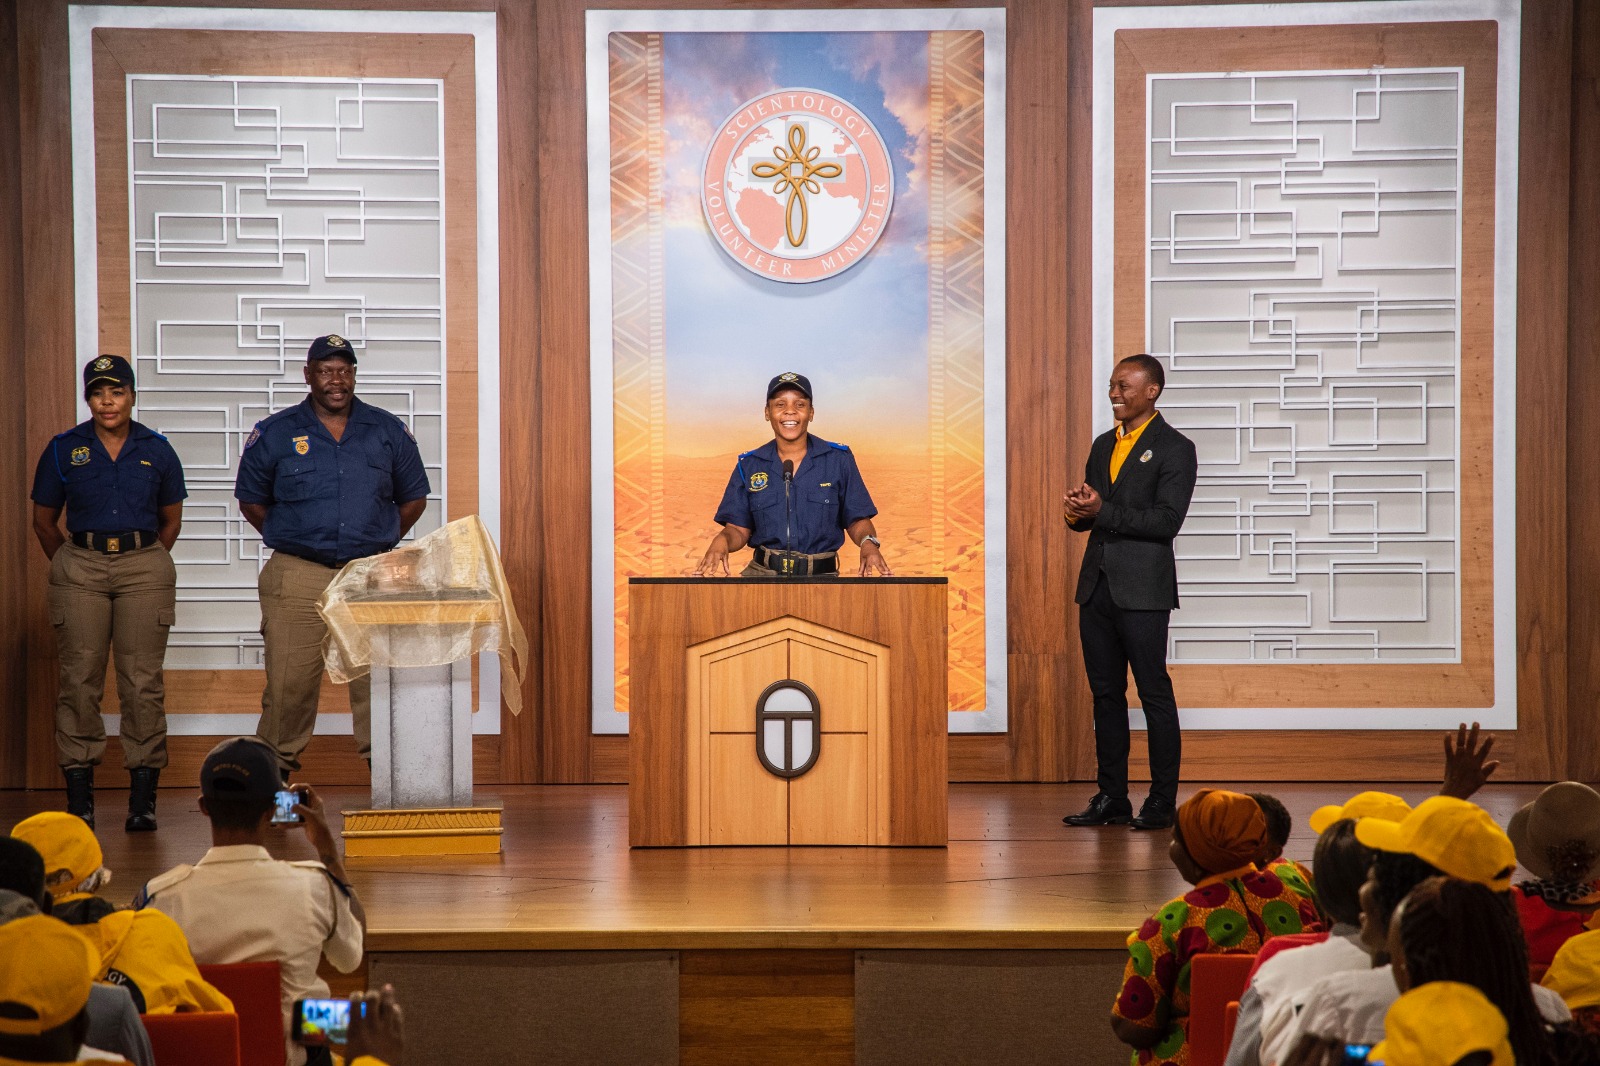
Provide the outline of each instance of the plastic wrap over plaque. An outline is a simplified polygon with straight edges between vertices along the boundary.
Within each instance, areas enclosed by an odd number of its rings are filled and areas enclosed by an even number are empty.
[[[521,682],[528,654],[528,642],[513,605],[498,552],[479,516],[473,515],[448,524],[404,547],[349,563],[337,574],[317,606],[329,629],[324,649],[327,672],[334,682],[345,683],[369,673],[371,667],[439,667],[486,651],[499,654],[504,676],[515,680],[500,687],[507,707],[514,714],[521,711]]]

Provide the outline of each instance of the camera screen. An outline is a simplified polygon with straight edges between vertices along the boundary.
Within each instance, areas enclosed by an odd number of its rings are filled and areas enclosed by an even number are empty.
[[[346,1042],[349,1024],[350,1001],[342,999],[305,999],[297,1002],[296,1023],[296,1040],[304,1045],[342,1044]]]
[[[296,790],[281,790],[275,793],[275,807],[272,819],[273,823],[297,823],[303,820],[293,809],[301,800]]]

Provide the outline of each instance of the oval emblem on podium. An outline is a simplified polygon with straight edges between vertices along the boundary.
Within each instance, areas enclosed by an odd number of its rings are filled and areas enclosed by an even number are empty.
[[[784,679],[773,683],[762,692],[756,703],[756,752],[761,765],[769,772],[781,778],[794,779],[813,768],[820,751],[820,707],[816,694],[802,682]]]

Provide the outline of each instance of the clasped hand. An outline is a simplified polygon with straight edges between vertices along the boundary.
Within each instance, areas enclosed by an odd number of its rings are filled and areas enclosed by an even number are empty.
[[[1102,500],[1097,491],[1084,482],[1063,496],[1063,518],[1071,524],[1092,519],[1097,516],[1101,508]]]

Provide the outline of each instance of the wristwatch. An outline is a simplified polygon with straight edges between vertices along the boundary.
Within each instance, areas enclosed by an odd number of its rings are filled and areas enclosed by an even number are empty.
[[[869,535],[862,538],[858,545],[863,545],[869,542],[881,550],[882,544],[880,539],[874,535]]]

